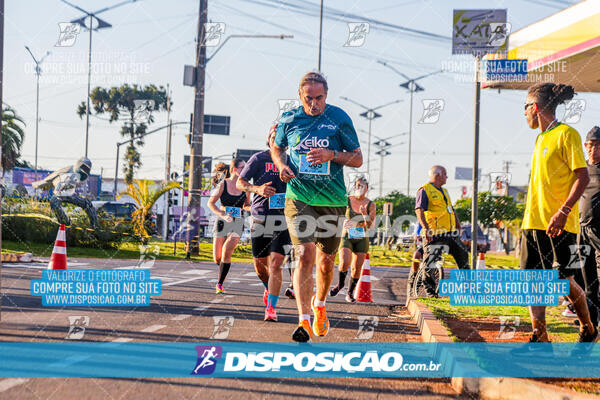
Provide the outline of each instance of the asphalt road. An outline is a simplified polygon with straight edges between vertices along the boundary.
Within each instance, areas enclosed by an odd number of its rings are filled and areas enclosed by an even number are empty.
[[[215,295],[214,290],[218,268],[211,263],[195,263],[179,261],[156,261],[151,268],[152,278],[160,278],[162,282],[162,295],[153,298],[149,307],[42,307],[40,297],[30,296],[30,280],[39,277],[47,262],[24,264],[6,264],[2,266],[2,317],[0,325],[0,341],[113,341],[117,342],[144,341],[190,342],[229,341],[288,342],[297,324],[296,302],[282,296],[278,304],[278,322],[264,322],[263,287],[250,264],[233,264],[225,285],[226,295]],[[158,378],[148,379],[34,378],[0,378],[0,399],[154,399],[175,398],[188,399],[237,398],[241,395],[251,398],[307,398],[316,399],[337,398],[360,399],[397,397],[410,398],[458,398],[445,379],[367,379],[363,378],[323,379],[301,378],[279,379]],[[374,304],[362,303],[349,304],[344,301],[344,291],[326,302],[330,323],[330,333],[322,338],[316,338],[314,342],[419,342],[418,330],[401,306],[405,300],[395,296],[407,275],[406,268],[372,267]],[[92,259],[69,259],[69,268],[138,268],[136,260]],[[72,320],[83,322],[85,330],[69,331]],[[368,325],[374,329],[362,329],[358,318],[374,321]],[[289,274],[284,270],[284,286],[289,280]]]

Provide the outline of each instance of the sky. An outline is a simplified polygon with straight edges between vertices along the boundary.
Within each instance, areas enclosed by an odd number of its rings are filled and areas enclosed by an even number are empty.
[[[377,111],[383,116],[372,123],[372,134],[384,139],[409,131],[409,93],[398,85],[406,80],[377,61],[384,61],[411,78],[450,67],[468,70],[473,64],[472,57],[451,55],[452,9],[506,8],[513,31],[540,20],[574,3],[568,0],[445,1],[441,0],[327,0],[323,29],[322,70],[329,82],[328,103],[341,107],[352,117],[363,147],[366,171],[368,121],[358,115],[365,110],[341,97],[372,107],[402,100]],[[231,38],[207,66],[206,114],[231,115],[231,136],[205,135],[204,155],[227,158],[237,149],[263,149],[268,128],[277,119],[279,99],[296,99],[299,79],[304,73],[317,69],[319,17],[296,12],[293,5],[309,11],[319,6],[317,0],[208,0],[208,21],[226,24],[222,39],[233,34],[290,34],[292,39]],[[48,51],[52,52],[43,62],[40,84],[38,168],[54,169],[73,164],[84,152],[85,117],[81,120],[75,111],[87,94],[88,31],[81,31],[72,47],[57,47],[60,24],[79,17],[83,14],[58,0],[6,1],[4,68],[4,102],[14,108],[27,124],[23,158],[33,163],[35,146],[36,80],[33,61],[24,46],[28,46],[38,59]],[[184,65],[194,65],[198,9],[198,0],[139,0],[99,15],[114,26],[93,33],[92,86],[113,87],[126,83],[168,85],[172,91],[172,121],[188,121],[193,108],[193,88],[182,85]],[[426,90],[415,94],[413,108],[411,195],[427,180],[428,169],[436,163],[447,167],[449,178],[447,187],[455,200],[463,186],[471,187],[470,181],[454,180],[455,167],[472,167],[474,120],[474,87],[469,74],[440,73],[418,81]],[[480,165],[483,175],[502,171],[504,161],[509,161],[513,185],[527,185],[530,158],[537,132],[528,128],[523,113],[525,91],[483,90],[481,102]],[[114,177],[116,142],[121,141],[120,123],[109,123],[106,116],[93,117],[90,124],[89,157],[94,165],[91,173]],[[382,193],[407,190],[407,135],[392,137],[391,155],[384,158]],[[164,179],[166,129],[147,137],[141,151],[143,165],[136,178]],[[349,37],[349,22],[361,22],[363,17],[447,37],[431,39],[411,35],[397,28],[371,24],[363,46],[344,46]],[[576,97],[587,101],[586,111],[574,126],[582,136],[600,120],[600,108],[593,105],[599,94],[581,93]],[[184,154],[190,154],[185,137],[189,125],[183,124],[173,129],[172,168],[181,171]],[[445,105],[436,123],[418,123],[423,114],[423,100],[441,100]],[[370,160],[371,197],[379,194],[380,160],[373,145]],[[72,0],[78,7],[93,11],[118,3],[111,1]],[[167,124],[166,112],[160,112],[149,130]],[[337,17],[336,11],[346,12],[353,17]],[[486,180],[481,181],[481,190],[488,188]]]

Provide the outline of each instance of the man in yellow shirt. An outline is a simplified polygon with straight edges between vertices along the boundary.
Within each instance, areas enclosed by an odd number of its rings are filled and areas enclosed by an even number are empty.
[[[568,85],[548,83],[541,83],[531,86],[526,99],[525,114],[529,127],[533,129],[540,128],[541,132],[537,138],[531,164],[531,172],[526,205],[522,228],[520,265],[522,269],[548,269],[557,268],[560,279],[569,279],[570,289],[569,300],[573,304],[580,322],[579,342],[594,342],[598,335],[597,329],[591,322],[584,292],[574,279],[575,270],[571,264],[572,259],[577,259],[576,239],[579,229],[577,202],[588,184],[589,178],[579,133],[569,126],[558,122],[555,116],[556,106],[574,97],[574,88]],[[530,342],[549,342],[546,328],[544,306],[529,306],[533,331]]]
[[[427,266],[436,261],[435,246],[444,246],[447,252],[453,256],[459,268],[468,268],[468,251],[460,240],[461,223],[454,210],[448,191],[442,186],[446,184],[447,178],[446,168],[435,164],[429,171],[430,181],[417,190],[415,209],[416,216],[421,226],[425,241],[424,245],[423,264]],[[438,297],[431,276],[426,272],[425,287],[427,294],[433,297]],[[411,270],[408,280],[407,294],[410,293],[416,276],[416,271]]]

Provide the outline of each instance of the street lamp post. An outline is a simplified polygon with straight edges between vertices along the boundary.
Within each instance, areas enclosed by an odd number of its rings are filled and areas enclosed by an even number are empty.
[[[97,17],[97,14],[116,8],[123,5],[137,1],[138,0],[128,0],[121,2],[109,7],[104,8],[94,12],[89,12],[65,0],[60,0],[64,3],[84,13],[84,16],[71,21],[71,23],[76,23],[89,30],[88,66],[87,96],[86,117],[85,142],[85,157],[88,157],[89,122],[90,110],[91,71],[92,43],[92,31],[97,31],[104,28],[109,28],[113,26],[111,24]],[[94,28],[92,28],[94,18],[99,24]],[[89,19],[88,26],[86,26],[86,19]]]
[[[402,102],[402,100],[397,100],[372,108],[370,108],[359,103],[345,96],[341,96],[340,98],[347,101],[359,106],[367,110],[359,115],[369,121],[368,137],[367,160],[367,175],[371,174],[370,173],[370,167],[371,145],[371,128],[372,120],[381,117],[382,115],[374,111],[390,105]]]
[[[46,57],[50,55],[50,51],[47,51],[45,55],[39,60],[37,60],[28,46],[24,46],[29,53],[33,59],[36,66],[35,68],[36,78],[36,113],[35,136],[35,145],[34,168],[34,173],[35,179],[37,179],[38,159],[38,147],[39,125],[39,86],[40,76],[42,71],[40,67]]]
[[[389,68],[407,80],[407,81],[399,85],[400,86],[406,88],[410,93],[409,123],[408,153],[407,188],[407,195],[410,196],[410,175],[411,171],[412,133],[412,126],[413,104],[413,94],[416,92],[424,91],[424,88],[417,84],[416,81],[435,74],[443,72],[444,71],[437,71],[420,76],[415,78],[411,78],[399,71],[395,68],[384,61],[380,60],[377,62]]]

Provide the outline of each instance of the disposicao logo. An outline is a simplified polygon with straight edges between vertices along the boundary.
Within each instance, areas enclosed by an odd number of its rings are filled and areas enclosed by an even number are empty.
[[[217,363],[217,359],[220,359],[222,355],[222,346],[195,346],[198,355],[198,359],[195,367],[191,374],[192,375],[209,375],[215,372]]]
[[[258,372],[279,371],[283,368],[301,372],[313,371],[318,372],[338,372],[343,371],[351,373],[369,371],[377,372],[382,371],[389,372],[399,370],[404,362],[401,354],[393,352],[385,353],[380,356],[377,351],[367,351],[366,353],[356,352],[345,353],[339,352],[322,352],[318,353],[304,352],[296,354],[289,352],[252,352],[248,353],[228,352],[225,359],[224,372],[254,371]]]

